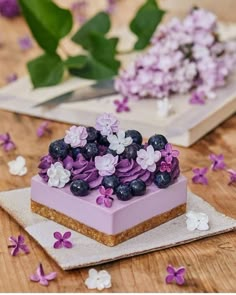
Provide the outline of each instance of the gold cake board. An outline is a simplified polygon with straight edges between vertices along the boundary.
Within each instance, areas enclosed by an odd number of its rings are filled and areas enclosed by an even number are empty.
[[[186,203],[178,206],[166,212],[159,215],[153,217],[133,227],[119,233],[115,235],[109,235],[105,233],[101,232],[78,221],[66,215],[32,200],[31,201],[31,208],[33,212],[52,220],[74,230],[91,238],[101,243],[111,247],[121,243],[131,238],[143,233],[185,213],[186,211]]]

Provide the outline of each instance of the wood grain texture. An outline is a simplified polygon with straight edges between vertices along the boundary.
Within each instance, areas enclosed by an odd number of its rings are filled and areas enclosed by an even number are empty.
[[[117,292],[236,292],[236,236],[233,232],[181,246],[107,264],[96,268],[108,270],[112,274],[113,286],[108,291]],[[65,272],[60,269],[30,237],[14,222],[10,216],[0,209],[0,292],[87,292],[84,282],[87,276],[88,269],[84,269]],[[189,179],[189,188],[210,203],[219,211],[236,219],[236,186],[227,186],[228,176],[226,172],[208,172],[209,186],[196,185],[191,183],[192,167],[201,167],[210,165],[208,157],[210,153],[224,153],[227,166],[236,170],[236,116],[233,116],[189,149],[181,148],[181,166],[183,174]],[[37,164],[41,155],[46,153],[48,145],[53,139],[62,137],[69,125],[60,123],[51,122],[52,134],[41,139],[36,137],[36,129],[43,120],[8,112],[0,111],[0,134],[9,131],[17,145],[17,150],[5,154],[0,148],[0,191],[8,190],[29,186],[31,177],[37,173]],[[18,18],[12,22],[1,18],[0,23],[2,40],[4,44],[0,50],[0,85],[4,85],[6,75],[14,71],[20,76],[26,73],[25,62],[40,52],[36,45],[29,51],[23,54],[18,48],[16,39],[27,32],[27,28],[22,19]],[[32,252],[28,255],[21,255],[17,257],[12,257],[7,250],[8,236],[23,233]],[[176,266],[184,265],[187,269],[186,286],[165,285],[166,266],[170,263]],[[50,283],[49,287],[44,287],[29,281],[29,275],[34,272],[39,262],[43,263],[46,272],[58,271],[58,279]],[[117,9],[117,14],[113,17],[116,24],[122,24],[124,16],[128,19],[142,1],[131,0],[127,1],[120,0]],[[23,155],[27,161],[28,173],[25,177],[11,176],[8,171],[7,162],[13,159],[18,155]],[[95,10],[98,1],[94,1],[91,9]],[[70,47],[69,41],[65,41],[66,46]],[[58,1],[64,5],[67,1]]]

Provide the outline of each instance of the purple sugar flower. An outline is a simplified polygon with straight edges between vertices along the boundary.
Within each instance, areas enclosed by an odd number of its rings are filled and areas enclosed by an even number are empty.
[[[216,170],[224,170],[226,166],[225,161],[224,163],[224,158],[223,154],[218,155],[212,154],[211,153],[209,157],[212,162],[211,168],[215,171]]]
[[[21,250],[26,254],[28,254],[30,252],[26,244],[24,244],[25,240],[23,236],[21,235],[19,235],[18,238],[12,237],[14,236],[9,237],[9,242],[10,240],[13,244],[12,245],[8,245],[8,248],[13,248],[11,252],[12,257],[13,256],[16,256],[19,252]]]
[[[16,147],[15,143],[13,142],[11,138],[9,133],[5,133],[7,134],[0,134],[0,146],[3,146],[4,151],[9,151],[15,149]]]
[[[8,18],[12,18],[19,15],[20,13],[20,8],[17,0],[0,0],[0,15],[1,15]]]
[[[232,169],[228,169],[227,171],[230,175],[230,180],[228,184],[229,185],[236,183],[236,171]]]
[[[128,112],[130,111],[130,107],[126,104],[128,104],[128,97],[124,97],[126,98],[122,98],[124,99],[120,101],[121,100],[115,100],[114,103],[116,106],[116,112],[120,113],[121,112]]]
[[[41,123],[36,132],[38,137],[42,137],[43,136],[47,133],[51,133],[51,131],[48,127],[49,125],[49,121],[45,121]]]
[[[13,73],[9,75],[6,77],[6,83],[8,83],[8,84],[13,82],[17,80],[18,78],[17,74],[15,73]]]
[[[161,155],[166,158],[165,159],[166,163],[168,163],[168,164],[172,162],[172,158],[175,158],[179,156],[179,151],[177,150],[172,150],[172,145],[169,143],[167,143],[164,150],[161,150]]]
[[[31,49],[33,46],[32,39],[28,36],[24,36],[18,39],[18,44],[21,50],[24,51]]]
[[[73,167],[74,161],[72,157],[68,155],[63,161],[63,167],[68,170],[71,170]]]
[[[179,285],[183,285],[185,281],[184,276],[186,271],[184,267],[180,267],[176,269],[171,265],[170,264],[167,268],[168,275],[167,275],[165,280],[167,284],[168,284],[174,281]]]
[[[48,169],[52,166],[50,165],[56,162],[55,161],[50,155],[46,155],[46,156],[41,157],[40,162],[38,166],[38,167],[40,170],[39,172],[39,176],[46,182],[48,182],[49,178],[47,174]]]
[[[57,241],[55,242],[53,246],[55,249],[59,249],[63,247],[68,248],[72,248],[72,246],[73,246],[71,242],[67,240],[71,237],[71,232],[67,231],[69,232],[65,232],[63,235],[59,232],[54,232],[54,237]]]
[[[195,175],[192,177],[192,181],[196,184],[201,184],[206,185],[208,184],[208,180],[205,176],[206,172],[207,174],[208,168],[206,167],[204,168],[195,168],[191,171],[193,171]]]
[[[57,274],[56,272],[52,272],[46,275],[45,275],[43,267],[41,263],[40,262],[38,269],[37,267],[36,273],[31,275],[30,278],[31,281],[38,282],[42,285],[46,286],[48,285],[48,281],[50,281],[56,278]]]
[[[161,172],[165,172],[166,171],[170,173],[172,170],[172,164],[170,163],[168,163],[164,161],[162,161],[160,165],[160,170]]]
[[[113,189],[109,188],[107,189],[106,190],[104,186],[100,186],[99,189],[100,196],[97,197],[96,202],[99,206],[100,205],[104,204],[106,208],[107,206],[109,209],[112,205],[112,203],[114,199],[111,197],[113,193]]]

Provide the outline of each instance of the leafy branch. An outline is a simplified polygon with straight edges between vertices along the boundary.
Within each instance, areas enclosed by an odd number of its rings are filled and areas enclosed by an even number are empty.
[[[71,12],[66,9],[62,9],[50,0],[19,0],[22,12],[36,41],[44,51],[44,54],[28,62],[27,66],[34,88],[56,85],[61,82],[65,71],[67,71],[72,75],[78,76],[83,78],[95,80],[107,79],[117,75],[120,67],[120,62],[116,59],[117,51],[118,38],[109,38],[107,35],[111,27],[111,23],[109,15],[104,12],[99,12],[89,20],[72,36],[71,40],[83,48],[85,52],[83,55],[71,56],[68,55],[64,61],[58,53],[60,46],[60,40],[69,34],[73,25],[73,20]],[[165,12],[159,8],[155,0],[147,0],[144,5],[140,7],[130,24],[130,30],[138,37],[133,50],[141,50],[148,46],[151,38],[154,32],[161,21]]]

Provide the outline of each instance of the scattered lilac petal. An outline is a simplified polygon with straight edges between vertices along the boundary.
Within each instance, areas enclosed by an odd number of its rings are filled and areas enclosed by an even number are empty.
[[[66,248],[72,248],[72,246],[73,246],[71,242],[67,240],[71,237],[71,232],[67,231],[69,232],[65,232],[63,235],[59,232],[54,232],[54,237],[57,241],[55,242],[53,246],[55,249],[59,249],[63,247]]]
[[[38,137],[43,137],[47,132],[48,134],[51,133],[51,129],[49,127],[50,122],[49,121],[45,121],[41,123],[36,132]]]
[[[174,281],[179,285],[183,285],[185,281],[184,277],[186,270],[184,267],[175,268],[171,265],[168,265],[167,269],[168,275],[167,275],[165,280],[167,284],[172,283]]]
[[[31,275],[30,278],[31,281],[38,282],[42,285],[46,286],[50,283],[47,282],[50,281],[56,278],[57,274],[56,272],[52,272],[46,275],[45,275],[43,267],[41,263],[40,262],[38,269],[37,267],[36,273]]]
[[[0,146],[2,146],[4,150],[5,151],[7,152],[16,148],[16,146],[14,142],[13,142],[9,133],[4,133],[6,134],[0,134]]]
[[[224,163],[224,158],[223,154],[218,155],[212,154],[211,153],[209,157],[212,162],[212,163],[211,167],[213,171],[220,170],[224,170],[226,166],[225,161]]]
[[[230,175],[230,180],[228,184],[228,185],[232,185],[232,184],[236,183],[236,171],[232,169],[228,169],[227,171]]]
[[[18,2],[18,0],[0,0],[0,15],[1,15],[8,18],[12,18],[19,15],[20,13],[20,8]]]
[[[9,237],[9,241],[11,241],[12,245],[8,245],[8,248],[12,248],[11,254],[12,256],[16,256],[20,251],[20,250],[24,252],[26,254],[28,254],[30,252],[26,244],[24,244],[25,241],[23,236],[21,235],[19,235],[18,238],[12,237],[14,236]]]
[[[208,180],[205,176],[206,172],[207,174],[208,168],[206,167],[202,168],[195,168],[192,170],[195,175],[192,177],[192,181],[196,184],[201,184],[206,185],[208,184]]]
[[[17,80],[18,78],[17,74],[15,73],[13,73],[9,75],[6,77],[6,83],[8,83],[8,84],[13,82]]]
[[[24,51],[31,49],[33,46],[32,40],[29,36],[25,35],[27,36],[20,37],[18,40],[18,44],[21,50]]]
[[[126,104],[128,104],[128,98],[126,97],[124,98],[122,99],[124,100],[119,101],[121,100],[115,100],[114,103],[116,106],[116,112],[120,113],[121,112],[128,112],[130,111],[130,107]]]

